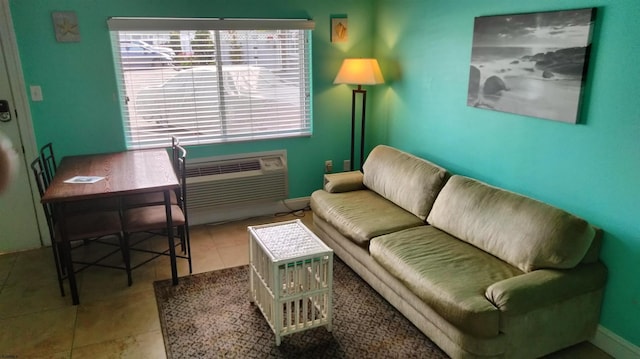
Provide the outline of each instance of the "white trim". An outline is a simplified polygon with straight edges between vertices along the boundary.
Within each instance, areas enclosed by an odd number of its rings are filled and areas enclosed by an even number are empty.
[[[252,205],[238,205],[207,209],[207,208],[193,210],[188,213],[190,225],[209,224],[240,220],[250,218],[267,216],[279,213],[287,213],[293,210],[299,210],[309,206],[310,197],[299,197],[301,198],[288,199],[284,201],[272,202],[268,202]]]
[[[4,48],[5,61],[10,81],[10,86],[13,98],[14,107],[18,113],[19,129],[24,152],[25,162],[27,158],[34,158],[39,155],[39,151],[37,147],[30,108],[26,92],[26,86],[21,65],[19,53],[9,4],[9,0],[0,0],[0,34]],[[41,236],[41,241],[45,246],[51,243],[48,237],[48,231],[46,222],[42,208],[39,202],[39,194],[36,186],[33,182],[31,176],[27,176],[31,185],[32,193],[32,201],[37,213],[37,219]]]
[[[595,335],[590,341],[593,344],[610,355],[617,359],[625,359],[640,358],[640,347],[636,346],[604,327],[599,325]]]
[[[280,30],[313,30],[315,26],[315,21],[306,19],[232,19],[210,18],[164,18],[142,17],[109,17],[107,23],[110,31],[147,31],[170,30]]]
[[[11,90],[14,97],[15,106],[18,112],[20,120],[20,130],[23,143],[27,155],[36,157],[38,151],[34,134],[34,130],[28,100],[26,96],[26,86],[23,75],[14,29],[9,6],[8,0],[0,0],[0,5],[3,8],[1,13],[4,17],[0,19],[0,35],[5,46],[5,59],[8,72],[11,83]]]

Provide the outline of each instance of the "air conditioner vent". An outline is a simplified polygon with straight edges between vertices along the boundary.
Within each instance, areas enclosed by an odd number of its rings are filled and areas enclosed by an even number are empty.
[[[224,161],[209,163],[202,163],[201,165],[188,168],[186,172],[187,177],[195,177],[225,174],[260,170],[261,167],[259,159],[248,159],[250,160],[238,161]]]
[[[187,180],[187,205],[189,209],[215,207],[236,204],[248,204],[263,201],[276,201],[288,198],[288,169],[286,163],[286,150],[278,151],[235,155],[191,160],[187,160],[186,176]]]

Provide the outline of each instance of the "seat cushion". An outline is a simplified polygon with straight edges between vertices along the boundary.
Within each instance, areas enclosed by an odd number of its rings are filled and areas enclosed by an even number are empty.
[[[82,213],[75,213],[64,216],[64,225],[66,229],[66,235],[65,239],[71,241],[82,240],[100,237],[108,235],[119,235],[122,228],[119,211],[89,211]],[[56,240],[59,241],[63,238],[60,234],[59,222],[56,225]]]
[[[500,312],[485,296],[486,289],[493,283],[522,274],[520,270],[465,242],[461,241],[434,227],[426,225],[378,237],[371,240],[370,249],[371,256],[410,290],[445,319],[465,332],[478,337],[493,337],[498,335],[499,330]]]
[[[164,196],[164,192],[152,192],[150,193],[145,193],[127,196],[123,197],[122,202],[124,208],[129,208],[134,207],[154,205],[163,205],[165,200]],[[177,197],[175,191],[169,192],[170,196],[170,204],[177,205],[178,203]]]
[[[524,196],[491,186],[473,179],[461,176],[453,176],[446,184],[436,200],[428,219],[430,224],[487,252],[527,272],[542,268],[564,269],[573,268],[584,258],[595,236],[595,229],[584,220],[555,207]]]
[[[166,207],[163,205],[158,205],[154,206],[150,206],[138,207],[124,211],[123,220],[123,230],[126,232],[133,232],[167,228],[166,227],[167,218],[166,213]],[[185,224],[185,219],[184,214],[180,207],[176,205],[171,205],[172,226],[180,226]]]
[[[443,168],[423,159],[387,146],[379,145],[372,150],[363,166],[363,182],[366,187],[375,192],[423,220],[425,220],[430,211],[437,196],[449,176],[448,172]]]
[[[311,197],[311,207],[315,214],[336,228],[343,235],[366,249],[371,238],[407,228],[424,225],[424,221],[369,190],[363,190],[340,193],[330,193],[323,190],[316,190]]]

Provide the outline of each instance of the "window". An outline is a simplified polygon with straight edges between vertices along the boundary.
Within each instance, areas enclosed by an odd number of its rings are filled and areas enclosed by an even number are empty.
[[[275,20],[139,18],[109,18],[108,23],[110,30],[124,123],[127,148],[149,148],[169,145],[171,136],[178,136],[183,144],[201,144],[311,135],[311,99],[310,32],[314,26],[313,20]]]

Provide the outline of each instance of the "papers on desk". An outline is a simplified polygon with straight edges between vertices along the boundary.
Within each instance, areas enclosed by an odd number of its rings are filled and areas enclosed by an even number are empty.
[[[104,177],[94,176],[76,176],[63,181],[66,183],[79,183],[83,184],[94,183],[104,179]]]

